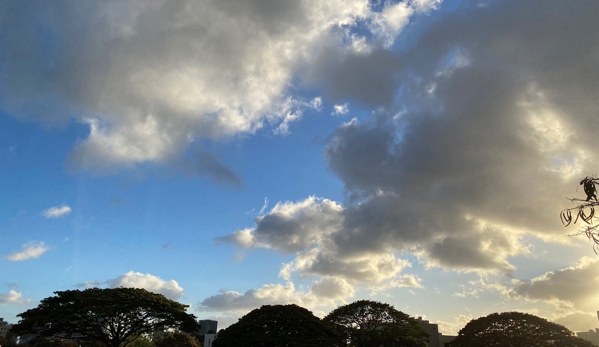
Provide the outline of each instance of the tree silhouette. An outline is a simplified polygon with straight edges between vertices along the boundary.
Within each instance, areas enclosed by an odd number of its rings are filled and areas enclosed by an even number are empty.
[[[193,331],[199,329],[199,325],[193,315],[186,313],[187,306],[166,298],[162,295],[135,288],[117,288],[109,289],[91,288],[83,291],[76,290],[56,291],[54,296],[43,299],[37,307],[26,311],[18,315],[22,319],[10,329],[15,334],[21,336],[28,334],[65,339],[92,340],[98,341],[108,347],[125,347],[140,336],[158,329],[180,328],[187,331]]]
[[[580,181],[580,184],[583,188],[586,195],[586,199],[570,198],[566,198],[575,206],[561,211],[560,216],[562,222],[566,227],[572,224],[576,224],[579,220],[587,224],[573,234],[569,236],[575,236],[584,235],[593,242],[593,249],[596,254],[598,254],[599,248],[599,224],[596,219],[594,221],[595,213],[595,207],[599,205],[599,201],[597,201],[596,186],[599,182],[599,178],[592,176],[587,176]]]
[[[316,346],[329,347],[340,346],[341,342],[338,336],[331,330],[317,317],[308,310],[299,306],[293,305],[265,305],[246,314],[238,322],[219,332],[213,344],[214,347],[311,347]]]
[[[173,332],[175,333],[170,333],[159,339],[153,344],[157,347],[200,347],[195,339],[195,338],[188,334],[183,333],[179,332]]]
[[[572,332],[565,327],[530,314],[515,312],[506,312],[502,313],[495,313],[471,321],[459,331],[458,337],[451,342],[451,347],[503,347],[507,346],[514,347],[544,347],[548,346],[565,347],[593,347],[592,343],[574,336]]]
[[[375,301],[361,300],[337,308],[322,319],[329,325],[352,346],[361,347],[376,347],[380,346],[391,347],[423,347],[427,346],[428,335],[422,328],[417,321],[406,314],[397,310],[391,305]]]

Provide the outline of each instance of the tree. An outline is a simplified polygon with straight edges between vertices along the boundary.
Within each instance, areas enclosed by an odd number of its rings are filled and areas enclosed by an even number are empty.
[[[162,338],[156,341],[155,344],[156,347],[199,347],[199,346],[195,338],[188,334],[183,333],[179,332],[175,332],[167,334]]]
[[[427,347],[428,335],[422,328],[417,321],[406,314],[397,310],[389,304],[366,300],[361,300],[340,307],[334,310],[322,320],[328,324],[352,346],[361,347],[376,347],[380,346],[399,347]]]
[[[155,345],[151,339],[146,336],[142,335],[137,338],[131,342],[128,346],[129,347],[155,347]]]
[[[90,288],[82,291],[78,290],[56,291],[54,296],[43,299],[37,307],[26,311],[17,316],[22,319],[10,330],[17,335],[34,334],[44,336],[83,340],[89,339],[98,341],[109,347],[126,347],[139,336],[159,329],[180,328],[191,332],[199,328],[195,316],[186,313],[187,306],[166,298],[162,295],[135,288],[116,288],[110,289]]]
[[[0,336],[0,346],[5,347],[17,347],[17,343],[16,338],[11,331],[9,331],[4,335],[6,336]]]
[[[46,337],[37,336],[32,340],[27,343],[17,345],[22,347],[22,345],[26,346],[43,347],[78,347],[79,345],[74,341],[70,340],[66,340],[58,338],[52,338]]]
[[[597,194],[596,185],[599,184],[599,178],[587,176],[580,181],[586,195],[586,199],[572,198],[567,198],[575,206],[561,210],[560,217],[562,222],[567,228],[571,223],[576,224],[579,219],[586,224],[586,225],[570,236],[586,235],[593,243],[593,249],[597,254],[599,250],[599,224],[594,216],[595,214],[595,207],[599,206],[599,202],[597,198]],[[576,216],[573,221],[572,211]]]
[[[214,347],[275,347],[279,346],[296,347],[311,347],[315,346],[324,347],[340,346],[341,341],[321,320],[306,309],[295,305],[266,305],[252,311],[240,318],[238,322],[219,332],[213,344]]]
[[[563,326],[548,321],[542,318],[529,314],[517,312],[505,312],[503,313],[495,313],[471,321],[463,328],[459,332],[458,337],[451,342],[451,347],[490,347],[494,346],[527,347],[543,347],[547,346],[566,347],[592,347],[594,344],[574,336],[572,332]]]

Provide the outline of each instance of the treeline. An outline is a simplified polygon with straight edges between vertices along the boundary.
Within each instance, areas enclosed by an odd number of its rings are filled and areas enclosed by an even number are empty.
[[[107,347],[104,343],[96,340],[82,339],[67,339],[60,337],[50,337],[38,335],[26,335],[19,338],[10,332],[4,337],[0,337],[0,347]],[[130,347],[202,347],[201,340],[203,340],[201,334],[191,334],[175,331],[176,332],[144,334],[133,339],[125,346]]]
[[[21,319],[0,342],[2,347],[191,347],[200,347],[204,340],[196,317],[186,312],[187,306],[143,289],[127,288],[102,289],[92,288],[81,291],[77,290],[57,292],[55,296],[44,299],[39,305],[18,315]],[[265,305],[248,313],[226,329],[220,330],[211,347],[427,347],[429,337],[416,320],[388,304],[369,300],[360,300],[337,308],[321,319],[315,316],[308,310],[296,305]],[[493,314],[470,321],[451,343],[451,347],[505,346],[520,347],[541,346],[572,347],[593,347],[591,343],[576,337],[567,328],[533,315],[515,312]]]

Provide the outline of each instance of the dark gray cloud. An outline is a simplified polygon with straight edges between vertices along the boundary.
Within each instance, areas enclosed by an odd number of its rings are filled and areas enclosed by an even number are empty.
[[[333,276],[363,283],[377,283],[399,275],[401,265],[388,272],[367,270],[362,259],[369,257],[371,265],[387,256],[399,263],[395,252],[406,251],[416,255],[428,266],[438,266],[459,271],[501,272],[509,275],[514,268],[509,258],[532,252],[522,240],[522,235],[531,234],[546,240],[566,242],[565,233],[557,214],[567,203],[563,196],[575,196],[580,176],[595,174],[599,102],[595,97],[599,92],[599,31],[599,2],[584,1],[575,6],[559,1],[547,1],[540,5],[534,2],[495,2],[482,6],[467,1],[459,10],[439,15],[420,36],[414,45],[401,54],[376,49],[340,57],[339,52],[325,50],[314,71],[325,71],[337,64],[322,80],[310,80],[336,99],[358,101],[370,106],[379,106],[369,121],[352,120],[341,127],[331,136],[324,154],[332,170],[345,184],[346,201],[333,223],[327,221],[326,237],[314,238],[308,243],[296,243],[306,235],[303,227],[317,224],[318,217],[294,214],[283,223],[273,223],[264,229],[263,221],[279,221],[274,212],[257,221],[256,228],[242,231],[245,238],[262,242],[245,245],[299,252],[295,260],[280,271],[286,275],[294,271],[310,276]],[[362,271],[373,271],[375,277],[355,276]]]
[[[597,13],[599,6],[590,0],[575,8],[559,2],[550,1],[543,4],[500,2],[484,8],[468,7],[446,15],[432,24],[416,45],[401,57],[404,68],[399,73],[413,78],[404,80],[401,96],[387,106],[391,111],[383,111],[365,123],[350,122],[336,131],[325,152],[331,168],[344,182],[349,201],[361,201],[346,207],[343,230],[333,236],[340,248],[357,251],[382,249],[389,244],[398,249],[411,249],[435,264],[457,269],[479,268],[507,271],[512,267],[507,261],[507,257],[528,252],[516,235],[525,231],[543,237],[560,237],[564,232],[556,215],[565,203],[564,195],[574,195],[578,177],[592,173],[597,125],[594,120],[599,103],[589,95],[599,91],[597,73],[599,37],[587,34],[599,29],[598,24],[589,13]]]
[[[238,174],[222,163],[220,159],[215,155],[205,150],[198,150],[194,155],[194,160],[189,160],[184,163],[184,169],[187,173],[201,177],[207,177],[220,184],[226,184],[238,188],[244,187],[243,179]]]
[[[398,55],[380,47],[367,54],[362,52],[342,51],[331,49],[324,52],[316,63],[306,68],[308,75],[304,76],[306,83],[316,85],[322,89],[327,97],[334,101],[338,101],[350,99],[359,102],[368,107],[376,107],[389,104],[393,101],[395,92],[400,83],[398,76],[401,65],[401,61]]]

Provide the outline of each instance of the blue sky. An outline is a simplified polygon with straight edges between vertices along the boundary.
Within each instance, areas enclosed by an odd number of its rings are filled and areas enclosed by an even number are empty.
[[[443,333],[455,333],[471,319],[497,312],[516,310],[536,314],[579,331],[597,327],[599,267],[590,243],[583,239],[566,237],[578,227],[562,228],[558,212],[569,205],[564,196],[579,196],[578,180],[596,173],[596,128],[599,42],[595,2],[583,1],[569,7],[558,1],[533,2],[412,0],[408,2],[351,0],[317,1],[130,1],[40,3],[5,2],[0,7],[0,72],[0,183],[4,187],[0,207],[0,317],[16,323],[17,315],[58,290],[126,286],[143,287],[192,306],[189,311],[200,318],[218,319],[222,328],[259,305],[297,303],[322,316],[339,305],[363,298],[387,302],[413,316],[423,316],[439,325]]]

